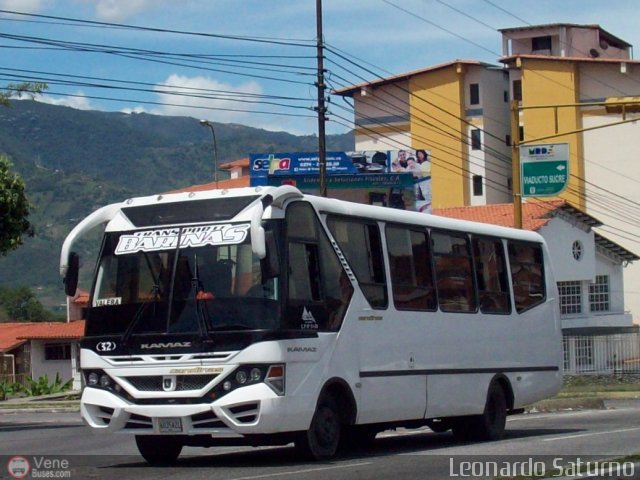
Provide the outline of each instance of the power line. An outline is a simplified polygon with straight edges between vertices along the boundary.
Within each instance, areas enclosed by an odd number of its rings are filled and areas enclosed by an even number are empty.
[[[52,20],[60,20],[75,25],[91,26],[114,27],[121,29],[127,29],[141,31],[160,33],[167,33],[200,37],[242,41],[260,43],[309,48],[315,47],[312,40],[298,39],[290,39],[250,36],[226,35],[182,30],[148,27],[137,25],[108,22],[94,21],[69,17],[56,16],[21,12],[8,10],[0,10],[1,13],[36,18],[42,18]]]
[[[298,60],[301,59],[315,59],[315,56],[301,55],[282,55],[248,54],[182,54],[174,53],[174,55],[194,56],[205,59],[208,58],[226,58],[230,57],[237,58],[259,58],[290,59]],[[25,50],[61,51],[65,51],[69,49],[54,47],[35,47],[11,45],[0,45],[0,48],[8,49]],[[311,67],[303,67],[306,68],[313,68]]]
[[[217,68],[208,68],[190,64],[164,60],[151,56],[147,53],[136,49],[85,43],[64,41],[45,38],[15,35],[0,33],[0,38],[5,38],[18,41],[56,46],[68,49],[70,51],[107,54],[157,63],[184,67],[242,76],[267,80],[304,85],[309,85],[312,83],[264,75],[247,73],[221,69]],[[258,71],[264,71],[264,68],[245,66],[242,68]],[[298,72],[283,72],[288,74],[303,75],[307,75],[311,76],[313,74]],[[282,70],[274,70],[282,74]]]
[[[587,180],[581,178],[575,175],[571,175],[575,178],[577,178],[581,181],[583,181],[589,183],[591,182],[587,182]],[[451,32],[448,30],[443,28],[438,25],[435,26],[437,26],[445,31],[446,31],[453,34],[453,32]],[[417,17],[422,19],[426,21],[431,24],[433,23],[421,17],[417,16]],[[383,0],[386,3],[390,4],[397,7],[398,6],[396,5],[395,5],[390,2]],[[402,8],[398,7],[399,8],[404,11],[411,14],[413,13],[408,11]],[[443,4],[443,5],[447,5],[447,4],[441,1],[439,2]],[[473,17],[469,17],[471,18],[477,21],[479,21]],[[479,22],[486,26],[489,26],[481,22]],[[494,31],[493,27],[488,27],[490,28]],[[489,133],[487,132],[485,130],[485,133]],[[613,195],[613,192],[609,192],[612,193]],[[455,7],[454,10],[456,10]],[[348,58],[347,60],[349,61]],[[453,8],[452,6],[451,8]],[[351,63],[353,63],[352,61]],[[362,68],[361,66],[360,68]]]
[[[23,75],[8,73],[3,74],[7,76],[26,81],[59,82],[71,85],[104,87],[104,85],[79,81],[74,79],[87,80],[91,80],[129,85],[138,85],[154,87],[178,88],[182,91],[188,91],[209,93],[222,94],[233,96],[276,99],[298,101],[308,101],[308,98],[261,94],[237,90],[233,91],[218,89],[212,89],[156,83],[122,80],[112,78],[62,74],[51,72],[17,69],[0,67],[0,72],[24,72]],[[124,88],[122,89],[137,90],[134,88]],[[69,78],[75,80],[64,80],[64,78]],[[54,77],[63,77],[61,79]]]
[[[375,133],[377,137],[383,136],[378,132],[373,131],[375,130],[367,129],[369,130],[373,133]],[[422,120],[418,116],[414,116],[415,119]],[[624,230],[620,230],[621,232],[628,233],[632,235],[634,235],[629,232],[625,232]],[[384,111],[384,109],[383,109],[378,106],[378,108],[382,111]],[[488,183],[489,178],[484,180]],[[382,122],[377,122],[382,125],[384,123]],[[473,173],[468,170],[467,171],[469,173]],[[394,108],[398,108],[397,106],[394,106]],[[403,131],[402,133],[408,133]],[[446,169],[450,171],[452,170],[448,169]],[[464,171],[464,169],[460,169],[463,171]],[[429,142],[432,143],[433,143],[433,141]],[[470,163],[473,163],[471,160]],[[407,90],[405,89],[404,89],[405,91]],[[463,141],[462,138],[461,141]],[[394,142],[397,143],[397,141]],[[381,100],[383,99],[378,99]],[[397,110],[400,111],[399,109]]]
[[[208,110],[233,112],[242,113],[247,113],[264,114],[280,116],[306,118],[316,118],[316,115],[307,115],[269,111],[225,108],[199,105],[189,105],[173,103],[129,99],[109,97],[93,95],[87,95],[73,94],[58,92],[47,91],[47,95],[51,95],[76,98],[83,98],[101,100],[124,102],[133,102],[141,104],[178,107],[184,108]],[[5,91],[11,91],[0,86],[0,90]]]
[[[400,103],[412,108],[421,114],[438,122],[443,124],[445,128],[452,130],[448,132],[441,127],[425,120],[419,115],[414,115],[414,118],[421,121],[435,130],[435,131],[448,136],[464,144],[470,145],[470,141],[465,141],[466,135],[451,126],[444,123],[438,118],[431,115],[417,107],[411,105],[404,99],[398,97],[389,92],[386,93]],[[511,159],[501,152],[494,149],[487,148],[485,143],[481,149],[498,160],[505,164],[510,164]],[[465,119],[458,117],[426,100],[421,97],[417,97],[438,109],[447,113],[456,119],[461,121],[472,127],[484,131]],[[379,101],[395,109],[399,112],[406,113],[398,107],[390,103],[379,97]],[[407,89],[394,83],[391,85],[410,95],[416,96]],[[503,139],[485,131],[485,134],[500,140],[502,143]],[[486,164],[491,163],[489,159],[485,159]],[[344,66],[340,67],[348,71]],[[354,63],[349,60],[347,59],[350,63]],[[385,111],[381,107],[380,110]],[[388,110],[387,113],[392,113]]]

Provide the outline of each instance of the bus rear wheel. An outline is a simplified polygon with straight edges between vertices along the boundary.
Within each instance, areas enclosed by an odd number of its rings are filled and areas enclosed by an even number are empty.
[[[175,436],[141,435],[136,435],[136,444],[141,455],[150,465],[168,465],[174,463],[180,454],[183,447],[183,442],[179,437]]]
[[[311,424],[308,430],[300,434],[295,443],[297,449],[304,456],[316,460],[321,460],[328,459],[334,456],[340,443],[341,427],[341,421],[336,402],[332,396],[328,395],[323,395],[318,402]]]
[[[507,404],[504,390],[499,384],[493,383],[489,390],[484,410],[481,415],[460,418],[453,424],[452,429],[455,437],[459,440],[465,441],[470,440],[482,440],[489,441],[498,440],[504,436],[507,412]]]

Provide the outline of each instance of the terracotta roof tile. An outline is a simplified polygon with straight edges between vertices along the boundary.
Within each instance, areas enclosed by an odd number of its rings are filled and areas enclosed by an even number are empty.
[[[9,323],[4,323],[0,324],[0,351],[8,351],[20,345],[26,341],[17,338],[24,332],[26,332],[31,323],[16,323],[13,322]]]
[[[245,168],[249,168],[250,164],[250,161],[248,157],[240,159],[234,161],[225,163],[219,166],[220,171],[221,170],[229,170],[229,169],[238,167]]]
[[[510,227],[514,227],[514,208],[512,204],[493,204],[491,205],[458,207],[434,209],[432,214],[453,218]],[[545,202],[531,202],[523,204],[523,228],[527,230],[537,231],[549,222],[557,210],[567,205],[566,201],[560,200]]]
[[[33,323],[29,329],[21,334],[20,339],[80,339],[84,334],[85,320],[77,320],[70,322],[49,322]]]
[[[80,339],[84,334],[84,328],[85,322],[81,320],[70,322],[20,322],[0,323],[0,351],[6,351],[15,348],[28,340],[35,339]]]

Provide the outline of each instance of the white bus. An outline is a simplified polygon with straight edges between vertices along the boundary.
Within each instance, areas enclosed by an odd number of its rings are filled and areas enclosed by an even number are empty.
[[[385,428],[430,426],[435,431],[451,430],[457,438],[494,440],[504,435],[506,415],[521,412],[523,406],[555,394],[560,387],[562,354],[557,293],[546,245],[540,235],[530,232],[306,195],[290,186],[182,193],[136,198],[101,208],[78,224],[65,240],[60,257],[67,295],[73,295],[77,287],[78,257],[72,250],[77,239],[99,224],[106,225],[86,315],[86,332],[80,346],[84,385],[80,410],[85,421],[96,430],[134,434],[141,454],[150,464],[174,462],[184,446],[294,444],[310,458],[323,459],[333,456],[339,447],[370,441]]]

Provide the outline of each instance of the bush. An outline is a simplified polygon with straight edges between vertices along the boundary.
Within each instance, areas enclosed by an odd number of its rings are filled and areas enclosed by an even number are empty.
[[[13,382],[9,382],[6,380],[2,380],[0,383],[0,401],[4,401],[10,396],[12,396],[18,393],[22,390],[22,386],[18,383]]]
[[[60,393],[71,389],[73,382],[71,379],[63,384],[57,372],[53,383],[49,384],[49,380],[46,374],[42,376],[37,380],[31,379],[33,378],[27,380],[27,384],[23,390],[27,396],[36,396]]]

